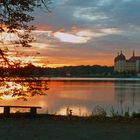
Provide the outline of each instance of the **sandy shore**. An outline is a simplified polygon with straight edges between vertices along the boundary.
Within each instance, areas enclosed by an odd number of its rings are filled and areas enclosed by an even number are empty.
[[[82,119],[57,117],[48,117],[43,117],[12,117],[8,118],[2,117],[0,119],[0,140],[140,140],[140,120],[130,121],[112,121],[104,120],[106,121]]]

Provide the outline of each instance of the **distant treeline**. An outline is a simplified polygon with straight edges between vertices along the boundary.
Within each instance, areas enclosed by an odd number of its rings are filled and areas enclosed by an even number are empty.
[[[125,74],[127,73],[119,74],[114,72],[114,67],[112,66],[102,66],[96,65],[92,66],[86,65],[88,66],[81,65],[83,66],[68,66],[53,68],[49,68],[37,67],[31,64],[25,67],[19,68],[0,68],[0,76],[11,76],[28,77],[112,77],[133,76],[136,74]]]
[[[48,75],[62,76],[73,77],[88,77],[103,76],[109,76],[113,74],[114,72],[114,68],[112,67],[104,66],[100,66],[94,65],[96,66],[68,66],[57,68],[48,68],[47,71]]]

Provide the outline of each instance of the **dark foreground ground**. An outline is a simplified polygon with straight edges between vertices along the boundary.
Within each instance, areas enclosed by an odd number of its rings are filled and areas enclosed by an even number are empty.
[[[140,120],[124,120],[103,120],[80,118],[66,117],[62,117],[45,116],[41,117],[0,117],[0,140],[140,140]]]

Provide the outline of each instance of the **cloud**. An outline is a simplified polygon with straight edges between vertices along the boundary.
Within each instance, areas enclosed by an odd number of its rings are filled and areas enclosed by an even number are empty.
[[[64,30],[60,29],[53,31],[55,30],[36,30],[32,31],[32,35],[33,35],[36,41],[35,41],[32,43],[34,47],[37,47],[41,49],[45,49],[46,47],[51,46],[54,44],[59,42],[61,43],[65,42],[63,43],[83,44],[90,42],[88,41],[93,41],[97,39],[100,39],[105,36],[119,34],[123,32],[119,29],[115,28],[110,28],[94,29],[87,28],[87,29],[75,27],[71,27],[71,29],[70,30],[62,29]],[[3,38],[0,38],[1,41],[4,38],[5,43],[6,42],[11,41],[15,41],[19,39],[15,37],[17,36],[13,34],[3,33]]]
[[[72,27],[72,31],[66,32],[68,31],[63,32],[65,31],[62,32],[61,30],[63,29],[61,29],[57,31],[44,31],[36,30],[38,31],[33,31],[33,34],[37,40],[37,42],[41,43],[45,43],[48,42],[46,43],[52,42],[50,43],[59,42],[74,43],[87,43],[88,41],[89,39],[90,41],[90,36],[84,36],[73,33],[70,32],[74,32],[78,33],[77,32],[76,30],[78,29],[74,29]]]
[[[76,19],[77,18],[84,20],[92,21],[99,20],[103,20],[108,19],[107,14],[106,16],[103,12],[97,13],[95,14],[93,10],[94,9],[90,7],[88,8],[78,8],[74,11],[73,15]]]
[[[138,0],[117,0],[117,3],[116,0],[60,0],[54,0],[53,4],[52,13],[48,14],[47,13],[43,13],[41,10],[37,10],[35,14],[35,24],[39,24],[44,25],[46,24],[56,29],[65,28],[69,28],[73,26],[88,28],[94,26],[94,27],[109,28],[125,28],[128,32],[130,24],[131,25],[138,26],[140,25],[140,1]]]
[[[49,44],[48,43],[52,44],[56,42],[72,43],[79,44],[84,44],[92,40],[96,40],[97,38],[99,39],[105,36],[118,34],[122,34],[124,32],[119,29],[115,28],[110,28],[94,29],[83,29],[76,27],[72,27],[71,30],[59,29],[61,30],[55,31],[51,30],[47,31],[41,31],[39,30],[33,31],[33,35],[37,38],[37,43],[45,43]],[[48,45],[39,45],[42,46],[43,48]]]
[[[12,39],[12,41],[16,41],[18,39],[17,35],[13,34],[15,33],[10,33],[4,32],[0,34],[0,41],[2,41],[6,43],[9,43]]]
[[[127,53],[131,52],[133,49],[137,50],[137,53],[140,53],[139,45],[140,46],[139,40],[140,32],[140,0],[79,0],[52,0],[54,1],[52,10],[51,14],[44,13],[39,10],[35,13],[36,19],[35,24],[46,25],[50,27],[45,29],[45,27],[39,28],[47,31],[42,32],[38,31],[38,34],[36,31],[36,36],[38,44],[35,46],[39,48],[39,43],[41,43],[40,47],[43,51],[42,50],[43,55],[51,57],[52,62],[56,64],[58,63],[65,64],[69,63],[78,64],[85,62],[85,64],[95,64],[97,60],[100,65],[104,59],[106,65],[108,62],[113,63],[113,56],[118,50],[123,49],[128,51]],[[102,53],[100,56],[98,55],[100,52]],[[74,30],[70,28],[75,27]],[[73,60],[70,58],[76,58]],[[91,61],[87,63],[90,59]],[[104,57],[102,54],[105,54]],[[65,60],[65,62],[62,61]]]
[[[84,37],[76,35],[70,34],[70,33],[56,32],[55,34],[54,32],[54,37],[58,38],[59,40],[63,42],[74,43],[87,43],[88,41],[89,39],[90,41],[90,38],[86,36]]]
[[[49,30],[50,31],[45,30],[47,31],[43,31],[37,30],[32,32],[34,33],[31,33],[35,36],[36,40],[36,42],[41,43],[45,43],[43,44],[47,43],[48,44],[50,42],[52,44],[56,42],[61,42],[76,43],[85,43],[87,41],[86,38],[82,37],[79,37],[75,35],[70,33],[60,31],[63,29],[61,29],[57,31]]]
[[[108,35],[109,34],[122,34],[122,32],[125,32],[121,30],[116,28],[102,28],[104,29],[100,29],[100,31]]]

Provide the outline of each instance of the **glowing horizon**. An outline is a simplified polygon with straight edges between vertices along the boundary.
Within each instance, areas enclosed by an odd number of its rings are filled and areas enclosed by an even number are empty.
[[[52,13],[46,13],[40,9],[36,9],[33,14],[35,20],[31,23],[37,28],[31,32],[34,37],[35,37],[35,41],[31,43],[32,48],[18,48],[19,51],[24,52],[27,57],[35,58],[28,61],[36,65],[41,66],[57,67],[66,66],[89,65],[105,65],[110,66],[114,65],[114,58],[120,50],[124,51],[127,57],[132,56],[132,52],[134,49],[137,54],[135,55],[140,55],[140,51],[139,47],[140,45],[139,38],[140,34],[139,19],[139,6],[140,2],[132,0],[125,0],[119,1],[117,5],[114,0],[85,1],[77,0],[73,0],[69,1],[65,0],[57,1],[59,0],[54,0],[53,5]],[[7,45],[11,47],[9,43],[9,39],[17,40],[13,33],[11,36],[4,34],[7,47]],[[0,37],[0,39],[5,39],[3,38]],[[36,53],[39,52],[39,54]]]

